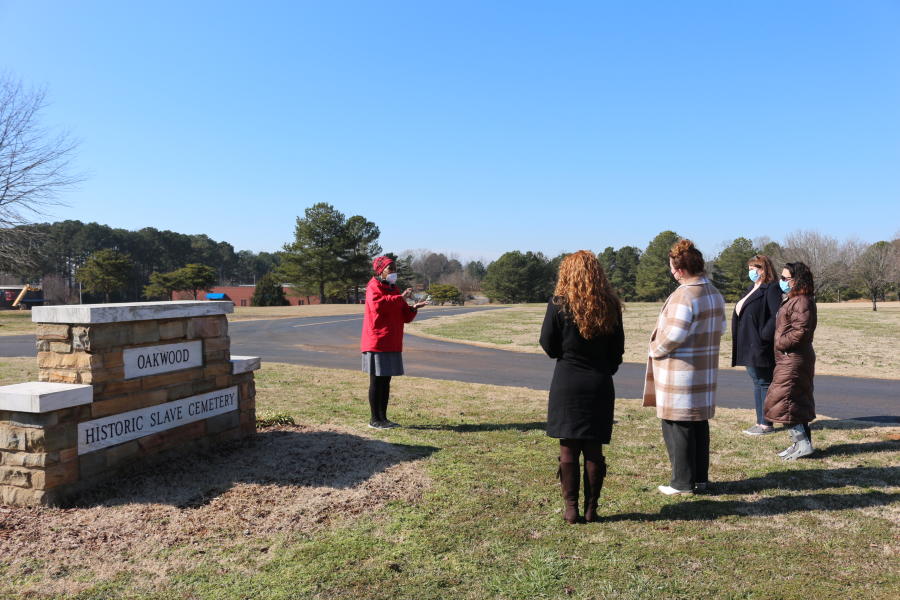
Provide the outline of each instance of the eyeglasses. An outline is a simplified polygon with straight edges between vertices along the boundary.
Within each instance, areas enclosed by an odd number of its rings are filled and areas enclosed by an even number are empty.
[[[781,281],[786,281],[793,280],[793,277],[788,277],[782,276],[780,277]]]

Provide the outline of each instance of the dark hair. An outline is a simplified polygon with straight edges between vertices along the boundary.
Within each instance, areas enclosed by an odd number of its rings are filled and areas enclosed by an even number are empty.
[[[813,295],[814,291],[814,287],[813,276],[807,265],[802,262],[796,262],[792,263],[787,263],[785,267],[789,272],[793,278],[791,287],[789,293],[789,297],[793,297],[799,295]]]
[[[748,266],[755,267],[762,270],[761,281],[763,283],[769,283],[776,280],[777,278],[774,265],[769,257],[765,255],[757,254],[750,258],[748,262]]]
[[[673,245],[668,255],[672,262],[673,268],[682,270],[691,275],[698,275],[703,273],[705,268],[704,260],[701,252],[696,248],[691,240],[685,239],[681,239]]]

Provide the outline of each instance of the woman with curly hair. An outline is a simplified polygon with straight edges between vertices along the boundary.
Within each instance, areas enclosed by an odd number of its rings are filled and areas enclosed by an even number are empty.
[[[612,289],[598,260],[592,252],[582,250],[568,256],[562,261],[553,298],[549,301],[540,336],[540,343],[547,355],[557,360],[550,388],[548,405],[547,436],[560,439],[559,474],[565,507],[564,518],[570,524],[582,521],[579,515],[580,455],[584,454],[584,521],[597,521],[597,505],[606,471],[602,445],[611,441],[615,392],[612,378],[622,361],[624,342],[620,300]]]
[[[778,454],[785,460],[792,460],[810,455],[814,452],[809,423],[816,418],[813,391],[813,383],[816,356],[812,345],[817,322],[817,310],[814,295],[813,275],[803,262],[786,263],[782,272],[780,287],[788,295],[777,314],[774,339],[775,357],[775,367],[772,382],[765,398],[765,417],[771,421],[784,424],[789,431],[791,445]]]
[[[703,256],[690,240],[683,239],[673,245],[669,253],[670,272],[679,285],[664,304],[649,343],[643,405],[656,407],[672,469],[670,484],[657,486],[660,492],[667,495],[692,493],[706,490],[708,486],[709,452],[709,421],[714,415],[720,340],[726,328],[723,297],[706,277]]]

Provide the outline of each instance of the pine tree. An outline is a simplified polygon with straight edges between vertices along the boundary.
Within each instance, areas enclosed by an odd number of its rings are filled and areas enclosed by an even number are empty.
[[[636,294],[642,299],[648,301],[657,301],[665,298],[675,290],[678,285],[671,275],[668,254],[671,248],[681,237],[673,231],[663,231],[652,240],[640,258],[637,269],[636,278]]]
[[[724,249],[714,261],[714,283],[727,301],[734,301],[739,300],[750,283],[748,276],[748,262],[757,252],[750,240],[742,236],[733,241],[731,245]]]
[[[133,273],[134,263],[127,254],[123,254],[115,250],[103,249],[92,254],[81,268],[76,272],[76,278],[88,292],[104,294],[105,302],[109,302],[111,293],[125,289]]]
[[[621,299],[625,301],[632,301],[637,300],[636,284],[637,270],[641,256],[641,251],[637,247],[631,246],[624,246],[616,251],[615,256],[615,268],[611,277],[609,276],[610,283],[617,291]]]
[[[262,276],[257,283],[251,301],[251,306],[284,306],[289,305],[289,301],[286,299],[283,287],[275,275],[271,272]]]
[[[549,260],[541,253],[512,251],[504,254],[489,265],[483,283],[484,293],[493,301],[514,303],[525,302],[543,302],[548,300],[553,290],[553,279],[555,275]]]
[[[317,290],[321,303],[326,301],[326,289],[347,291],[364,284],[371,272],[370,267],[371,261],[381,249],[377,244],[379,230],[374,224],[357,215],[346,219],[345,215],[328,203],[319,203],[305,210],[303,218],[297,217],[294,242],[285,245],[280,272],[283,278],[301,290]]]

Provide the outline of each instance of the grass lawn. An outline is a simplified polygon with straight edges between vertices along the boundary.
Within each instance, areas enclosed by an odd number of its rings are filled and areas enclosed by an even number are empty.
[[[0,310],[0,336],[33,334],[35,330],[34,325],[31,320],[31,311],[7,310]]]
[[[869,302],[818,303],[818,321],[814,345],[817,355],[816,374],[900,379],[900,354],[887,350],[895,346],[900,336],[900,302],[880,303],[878,311],[874,313]],[[450,316],[410,324],[407,330],[418,335],[522,352],[542,353],[537,341],[547,305],[520,305],[500,311]],[[627,303],[623,318],[626,338],[625,362],[645,362],[647,344],[662,305],[658,303]],[[730,325],[721,345],[720,368],[731,368],[731,344],[730,321],[733,303],[725,306]]]
[[[65,509],[0,507],[0,598],[44,598],[264,599],[701,598],[894,598],[900,582],[897,566],[900,540],[900,428],[853,421],[818,421],[813,425],[817,453],[809,459],[784,464],[774,455],[787,441],[784,433],[754,439],[740,434],[751,411],[721,409],[712,423],[712,494],[670,498],[656,493],[655,486],[668,481],[668,463],[656,417],[635,400],[618,400],[613,441],[607,452],[610,470],[601,498],[602,523],[573,526],[564,524],[556,470],[556,443],[543,434],[546,394],[539,391],[405,377],[395,378],[391,416],[406,428],[380,432],[366,428],[366,376],[359,372],[267,364],[256,374],[259,410],[291,415],[299,426],[260,430],[254,442],[237,443],[206,458],[212,470],[233,464],[233,474],[210,480],[175,461],[123,480],[87,505]],[[0,385],[32,378],[36,369],[33,359],[0,359]]]

